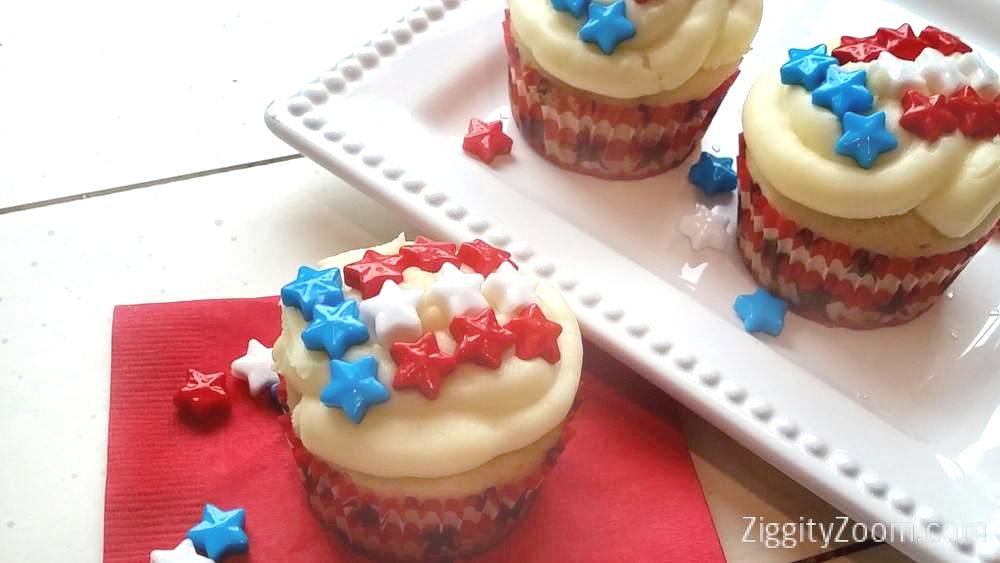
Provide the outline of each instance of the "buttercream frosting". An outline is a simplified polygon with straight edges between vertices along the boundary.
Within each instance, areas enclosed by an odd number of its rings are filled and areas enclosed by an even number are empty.
[[[304,445],[315,455],[342,468],[380,478],[443,478],[478,468],[496,457],[532,445],[558,427],[569,413],[578,388],[583,349],[578,324],[568,306],[556,290],[546,283],[538,283],[533,295],[547,318],[563,327],[558,339],[561,359],[553,365],[540,358],[525,361],[515,356],[513,348],[507,351],[498,371],[464,363],[448,376],[437,398],[431,401],[416,391],[391,389],[396,368],[388,349],[375,340],[351,347],[343,357],[348,362],[370,354],[378,361],[378,379],[391,390],[390,400],[369,410],[363,421],[355,426],[340,410],[327,408],[318,398],[330,379],[328,355],[304,348],[300,334],[307,325],[298,308],[282,306],[282,333],[275,344],[274,357],[279,372],[286,378],[293,425]],[[456,344],[447,330],[448,314],[434,300],[424,301],[418,308],[423,328],[434,333],[442,350],[452,354]],[[443,275],[410,268],[403,272],[402,290],[426,290]],[[364,250],[347,252],[320,262],[323,268],[342,267],[361,258]],[[401,238],[373,249],[383,254],[395,254],[406,241]],[[345,299],[361,299],[357,290],[344,287]],[[500,309],[496,314],[501,325],[509,320],[510,314]]]
[[[845,219],[871,219],[915,213],[945,237],[960,238],[967,236],[993,214],[1000,203],[1000,138],[979,141],[956,133],[930,143],[906,131],[899,124],[902,108],[899,98],[891,96],[903,89],[895,81],[908,81],[926,93],[938,93],[941,72],[922,71],[929,65],[944,68],[969,68],[985,95],[995,91],[997,84],[984,82],[981,58],[958,54],[946,58],[928,48],[916,63],[900,63],[887,55],[873,63],[851,63],[843,66],[846,70],[868,69],[869,83],[876,97],[874,112],[885,111],[888,129],[900,141],[897,149],[882,155],[871,170],[861,169],[851,158],[836,155],[833,148],[843,133],[841,122],[832,112],[814,105],[811,93],[802,87],[781,84],[778,68],[766,71],[750,90],[743,113],[745,138],[760,178],[788,199],[818,212]],[[954,82],[966,84],[972,81],[961,74]]]
[[[626,14],[636,28],[636,35],[618,46],[612,55],[606,55],[593,45],[579,40],[578,33],[581,22],[568,13],[555,10],[549,0],[508,0],[513,31],[522,49],[545,71],[570,86],[612,98],[632,99],[683,89],[694,99],[706,96],[727,78],[748,49],[759,27],[762,14],[762,0],[657,0],[640,4],[632,0],[626,0]],[[611,0],[593,0],[607,5]],[[683,88],[691,82],[696,88]]]

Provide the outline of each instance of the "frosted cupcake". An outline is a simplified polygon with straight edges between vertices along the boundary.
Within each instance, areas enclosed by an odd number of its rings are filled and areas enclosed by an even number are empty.
[[[663,173],[680,164],[698,145],[738,73],[738,67],[758,29],[762,13],[762,0],[508,0],[508,18],[504,25],[509,57],[510,98],[514,117],[525,139],[545,158],[567,169],[608,179],[637,179]]]
[[[766,72],[752,88],[744,109],[744,139],[741,144],[739,242],[744,260],[759,283],[790,302],[795,312],[829,325],[866,329],[906,323],[929,309],[988,240],[1000,217],[1000,87],[998,76],[980,56],[956,36],[930,26],[918,35],[907,24],[897,29],[883,28],[869,38],[844,37],[839,45],[792,49],[787,63]]]
[[[284,380],[290,421],[285,430],[303,477],[313,510],[323,523],[355,547],[383,560],[448,560],[484,551],[509,533],[524,514],[563,447],[580,377],[582,346],[578,323],[556,290],[517,271],[508,254],[481,241],[457,245],[420,239],[408,244],[402,237],[377,248],[347,252],[323,261],[318,270],[302,268],[297,279],[282,290],[282,332],[274,348],[274,361]]]

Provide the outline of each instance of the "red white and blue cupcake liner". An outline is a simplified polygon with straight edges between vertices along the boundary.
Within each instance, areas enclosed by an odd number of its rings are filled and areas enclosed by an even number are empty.
[[[666,105],[617,103],[601,100],[551,80],[543,71],[522,59],[511,31],[509,16],[503,24],[509,64],[509,92],[513,116],[524,138],[544,158],[568,170],[607,179],[620,180],[636,180],[664,173],[681,164],[699,144],[739,72],[735,73],[705,99]]]
[[[782,214],[768,201],[750,174],[746,144],[741,135],[738,165],[740,197],[738,239],[741,256],[757,283],[788,302],[792,310],[804,317],[828,326],[862,329],[872,329],[903,324],[916,318],[931,308],[991,237],[992,231],[978,241],[956,251],[923,257],[890,257],[821,237]]]
[[[381,495],[355,483],[350,477],[309,452],[294,432],[289,413],[279,419],[300,472],[312,511],[325,527],[354,548],[380,561],[449,561],[482,553],[498,543],[511,533],[533,503],[542,484],[573,434],[567,419],[558,443],[548,451],[544,462],[535,470],[513,482],[496,484],[476,494],[461,497],[424,499]],[[283,405],[286,399],[283,390],[278,393]],[[580,403],[578,398],[570,417]]]

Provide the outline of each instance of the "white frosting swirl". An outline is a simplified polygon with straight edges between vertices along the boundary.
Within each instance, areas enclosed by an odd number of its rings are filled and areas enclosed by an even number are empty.
[[[1000,203],[1000,139],[973,140],[957,132],[932,144],[913,135],[898,125],[902,109],[899,100],[877,95],[875,111],[886,111],[887,127],[899,140],[899,148],[880,156],[872,170],[862,169],[853,159],[835,154],[834,147],[842,132],[841,124],[833,113],[812,103],[811,94],[801,87],[781,84],[778,67],[765,72],[752,88],[743,112],[745,138],[757,169],[767,183],[789,199],[821,213],[845,219],[871,219],[915,212],[941,234],[953,238],[965,237],[983,223]],[[854,63],[845,67],[850,69],[865,68],[870,65]]]
[[[554,365],[540,359],[521,361],[509,349],[499,370],[491,370],[464,363],[447,377],[437,399],[429,400],[416,391],[391,389],[396,366],[387,350],[373,341],[351,348],[344,357],[350,361],[371,353],[378,361],[380,381],[390,389],[391,400],[371,408],[360,425],[352,424],[340,410],[326,407],[318,398],[330,379],[328,355],[305,349],[300,336],[306,324],[298,309],[282,307],[282,333],[275,345],[274,358],[279,371],[287,380],[294,428],[308,450],[329,462],[352,471],[383,478],[437,478],[451,476],[474,469],[503,454],[531,445],[561,424],[571,408],[578,387],[582,360],[582,342],[577,321],[564,300],[550,285],[539,283],[535,295],[546,317],[563,326],[558,341],[562,359]],[[452,353],[455,345],[436,306],[421,310],[424,328],[438,327],[435,333],[442,350]],[[411,268],[404,272],[403,288],[425,288],[439,276]],[[323,268],[341,267],[361,258],[362,250],[341,254],[320,263]],[[394,254],[405,241],[401,238],[375,249],[386,254]],[[360,300],[358,292],[345,287],[345,296]],[[498,313],[501,324],[508,319]]]
[[[606,55],[593,45],[583,42],[577,35],[582,22],[568,13],[556,11],[549,0],[508,0],[512,25],[521,47],[529,50],[531,56],[545,71],[573,87],[613,98],[633,99],[679,89],[702,73],[725,67],[734,67],[747,51],[758,29],[762,14],[762,0],[662,0],[639,4],[632,0],[626,0],[626,15],[636,27],[636,36],[621,43],[612,55]],[[698,93],[706,96],[728,76],[728,72],[716,83],[707,85],[708,91]],[[607,4],[611,0],[593,0]]]

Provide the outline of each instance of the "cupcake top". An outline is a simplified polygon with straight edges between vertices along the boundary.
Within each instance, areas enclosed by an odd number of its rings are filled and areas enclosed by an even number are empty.
[[[507,253],[478,240],[460,246],[420,238],[411,244],[401,238],[372,249],[352,251],[321,261],[320,269],[302,268],[297,279],[282,289],[282,332],[274,347],[274,360],[286,381],[293,426],[306,448],[326,461],[349,470],[381,478],[435,478],[452,476],[478,467],[503,454],[531,445],[559,426],[570,411],[579,383],[583,347],[577,322],[564,300],[553,288],[519,272]]]
[[[956,239],[984,237],[1000,214],[1000,77],[980,55],[958,37],[930,26],[918,34],[907,24],[896,29],[882,28],[870,37],[843,37],[840,43],[790,50],[788,62],[764,73],[751,90],[744,109],[744,131],[755,178],[793,202],[820,213],[842,219],[869,220],[914,214],[941,236]]]
[[[708,95],[735,71],[757,31],[762,15],[762,0],[508,0],[512,29],[520,48],[545,71],[570,86],[612,98],[631,99],[680,90],[691,99],[699,99]]]

